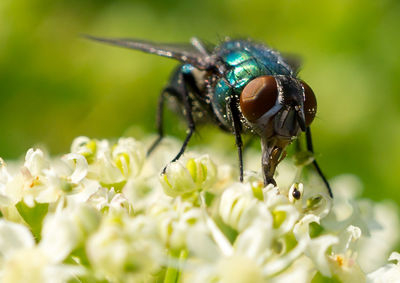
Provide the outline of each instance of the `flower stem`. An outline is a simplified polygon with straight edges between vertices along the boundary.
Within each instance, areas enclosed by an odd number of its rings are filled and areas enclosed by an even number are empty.
[[[180,277],[181,275],[183,262],[184,262],[188,254],[187,250],[184,249],[177,252],[171,251],[170,250],[169,256],[170,254],[170,264],[169,264],[165,275],[164,282],[165,283],[177,283],[180,281]],[[178,259],[178,261],[175,260]]]

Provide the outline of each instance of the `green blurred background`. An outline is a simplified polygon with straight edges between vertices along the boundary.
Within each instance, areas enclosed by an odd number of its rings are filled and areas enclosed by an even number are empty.
[[[32,145],[45,145],[52,154],[67,152],[72,139],[79,135],[101,138],[117,137],[127,133],[154,133],[155,110],[157,97],[176,62],[159,57],[91,42],[80,38],[78,34],[87,33],[100,36],[131,37],[170,42],[187,42],[192,35],[215,43],[225,35],[251,37],[267,43],[276,49],[301,55],[304,61],[300,76],[311,85],[318,97],[318,116],[313,125],[314,142],[320,164],[329,177],[348,172],[358,175],[365,186],[364,195],[377,199],[395,199],[400,205],[400,55],[400,2],[396,0],[333,0],[327,1],[281,0],[277,1],[255,0],[251,1],[239,0],[214,1],[210,0],[158,0],[154,1],[100,0],[0,0],[0,156],[6,159],[19,158]],[[232,144],[232,155],[236,154],[233,138],[212,129],[206,132],[200,130],[193,143],[209,143]],[[168,115],[168,132],[182,138],[185,126],[172,115]]]

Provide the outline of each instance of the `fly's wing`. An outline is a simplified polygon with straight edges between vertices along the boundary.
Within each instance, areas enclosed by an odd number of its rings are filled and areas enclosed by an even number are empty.
[[[180,44],[156,43],[148,41],[139,40],[135,39],[111,38],[104,38],[87,35],[84,35],[85,38],[96,41],[118,46],[141,51],[152,54],[175,59],[181,61],[181,62],[190,64],[197,68],[202,70],[207,69],[212,66],[210,56],[206,54],[194,46],[190,44]]]
[[[302,62],[302,58],[298,55],[296,54],[286,53],[281,53],[282,56],[285,62],[290,65],[290,66],[296,74],[299,72],[303,61]]]

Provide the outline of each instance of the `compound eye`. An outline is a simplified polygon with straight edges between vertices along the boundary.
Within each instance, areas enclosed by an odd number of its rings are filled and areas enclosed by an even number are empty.
[[[301,83],[304,89],[304,106],[305,122],[306,126],[309,126],[314,119],[317,109],[317,105],[316,98],[313,91],[312,90],[305,82],[301,81]]]
[[[247,84],[243,90],[240,97],[240,107],[243,115],[249,122],[254,122],[271,109],[276,103],[278,96],[278,92],[276,80],[273,76],[262,76],[254,79]]]

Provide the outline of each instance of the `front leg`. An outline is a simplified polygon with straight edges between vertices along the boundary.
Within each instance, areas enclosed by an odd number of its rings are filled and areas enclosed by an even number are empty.
[[[235,100],[231,99],[229,102],[228,106],[228,110],[230,115],[232,119],[233,129],[234,132],[236,145],[238,153],[239,165],[240,182],[243,182],[243,156],[242,151],[243,145],[241,135],[242,126],[240,121],[240,117],[238,111],[237,105]]]
[[[157,127],[158,137],[153,143],[150,147],[147,152],[147,156],[149,156],[155,149],[160,143],[164,136],[164,119],[163,115],[164,111],[164,106],[165,100],[168,96],[166,95],[175,96],[179,95],[179,93],[174,87],[170,86],[169,86],[165,88],[164,88],[161,93],[159,97],[157,112],[156,121]]]

